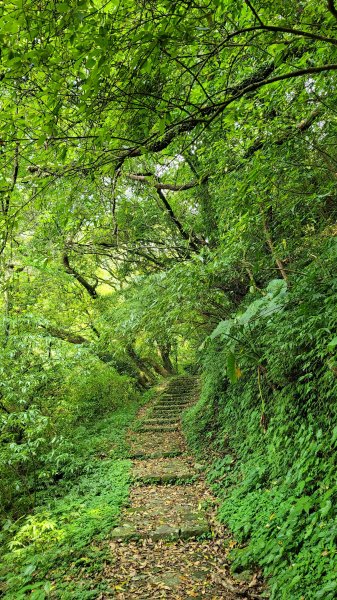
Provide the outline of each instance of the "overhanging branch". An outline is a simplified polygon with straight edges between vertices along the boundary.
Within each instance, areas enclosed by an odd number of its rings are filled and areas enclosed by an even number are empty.
[[[337,64],[333,63],[316,67],[310,67],[293,71],[272,77],[268,76],[275,69],[274,64],[270,64],[265,67],[263,71],[260,71],[252,77],[242,82],[230,90],[226,90],[226,94],[230,93],[229,97],[221,103],[215,106],[207,106],[200,109],[195,117],[189,118],[170,128],[161,139],[152,141],[151,138],[140,147],[132,148],[123,154],[117,161],[116,170],[120,170],[126,159],[137,157],[142,155],[144,146],[150,152],[157,153],[165,149],[176,137],[182,133],[192,131],[198,125],[203,124],[205,129],[210,126],[213,121],[223,113],[228,106],[244,97],[248,94],[257,91],[263,87],[285,80],[298,78],[311,74],[317,74],[337,70]]]
[[[192,239],[190,235],[185,229],[179,220],[176,216],[170,204],[161,189],[157,189],[157,193],[169,216],[171,220],[179,231],[182,237],[187,241],[190,248],[194,251],[198,251],[200,248],[201,242],[194,237]]]
[[[328,0],[327,4],[328,8],[328,9],[335,18],[337,19],[337,10],[334,4],[334,0]]]
[[[40,324],[39,326],[45,330],[49,335],[76,345],[85,344],[89,343],[89,340],[78,334],[75,334],[59,328],[47,325],[49,326]]]
[[[178,184],[162,183],[151,179],[152,174],[139,174],[127,173],[124,175],[130,179],[144,183],[153,186],[157,190],[182,191],[191,189],[197,186],[201,183],[203,183],[207,180],[208,176],[206,176],[200,181],[195,180],[191,182],[184,184]]]
[[[262,148],[269,143],[273,145],[281,146],[295,136],[300,133],[302,133],[310,128],[317,118],[322,112],[321,108],[317,108],[311,113],[307,119],[304,119],[293,128],[283,134],[283,135],[276,139],[271,141],[269,140],[257,140],[248,148],[243,157],[243,159],[249,158],[255,154],[258,150]]]
[[[80,274],[70,265],[69,258],[66,252],[63,256],[63,264],[66,272],[74,277],[86,290],[90,296],[95,300],[98,296],[96,289],[97,285],[92,285]]]

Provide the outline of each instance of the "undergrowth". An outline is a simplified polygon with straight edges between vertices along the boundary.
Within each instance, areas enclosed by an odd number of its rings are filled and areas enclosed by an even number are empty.
[[[104,585],[99,576],[108,549],[106,539],[108,533],[117,522],[117,517],[128,496],[130,461],[126,458],[127,452],[125,433],[139,407],[139,399],[135,398],[91,425],[80,426],[71,444],[71,461],[69,457],[61,480],[39,494],[35,510],[15,521],[7,519],[0,538],[2,558],[1,563],[0,596],[7,600],[17,600],[28,596],[34,600],[48,598],[77,599],[95,598]]]
[[[331,600],[337,597],[337,558],[336,554],[337,526],[337,481],[335,465],[337,444],[336,407],[335,401],[337,389],[336,375],[337,287],[333,274],[337,248],[334,243],[326,247],[324,268],[311,265],[305,268],[301,279],[289,290],[283,283],[270,285],[261,296],[247,298],[240,311],[227,321],[221,322],[208,340],[203,351],[203,388],[200,400],[185,416],[184,425],[190,446],[197,452],[207,454],[212,443],[215,458],[209,466],[208,478],[221,500],[219,518],[231,528],[237,543],[232,553],[233,570],[240,571],[250,566],[262,568],[269,584],[271,600],[307,600],[323,598]]]

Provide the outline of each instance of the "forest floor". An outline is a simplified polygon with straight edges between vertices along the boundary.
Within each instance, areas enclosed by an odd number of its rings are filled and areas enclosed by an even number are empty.
[[[110,556],[107,556],[103,577],[110,590],[99,595],[100,600],[115,598],[119,600],[168,598],[172,599],[197,598],[215,600],[253,599],[265,597],[263,586],[257,574],[244,572],[234,578],[230,571],[229,553],[234,543],[227,531],[216,522],[215,515],[217,504],[205,482],[204,467],[188,454],[181,430],[181,412],[196,401],[198,392],[198,382],[190,377],[180,377],[171,380],[163,387],[149,405],[141,409],[137,423],[129,434],[133,464],[132,471],[133,484],[128,502],[121,514],[119,526],[113,529],[110,539]]]

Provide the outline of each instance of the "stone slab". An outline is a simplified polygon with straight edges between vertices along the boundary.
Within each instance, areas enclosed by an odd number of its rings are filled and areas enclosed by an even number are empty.
[[[141,426],[137,431],[141,433],[150,432],[173,432],[178,431],[178,426],[158,425],[147,425],[145,426]]]
[[[153,484],[157,483],[165,484],[185,481],[186,482],[191,481],[196,477],[196,473],[190,463],[183,458],[162,458],[158,459],[152,459],[145,462],[147,463],[134,461],[132,472],[132,475],[135,480]]]
[[[132,460],[140,460],[145,461],[150,459],[167,458],[172,458],[184,455],[182,450],[174,450],[170,452],[156,452],[149,454],[145,454],[142,452],[137,452],[133,454],[128,454],[128,458]]]
[[[199,490],[194,485],[188,486],[153,486],[134,488],[131,493],[131,507],[123,511],[120,526],[112,530],[112,539],[136,539],[147,538],[153,540],[162,540],[187,539],[207,534],[210,530],[205,511],[199,507]]]
[[[129,454],[132,455],[139,454],[146,455],[168,453],[175,453],[181,451],[184,446],[181,434],[177,431],[166,433],[168,432],[153,432],[139,433],[141,432],[133,433],[135,432],[130,433],[129,438],[130,449]]]
[[[191,405],[191,403],[182,402],[178,403],[160,403],[160,402],[156,404],[154,408],[160,408],[168,410],[173,409],[184,409],[184,407],[192,406]]]
[[[144,426],[151,425],[164,425],[179,424],[179,420],[180,419],[175,416],[167,417],[155,416],[157,417],[152,417],[147,419],[142,422]]]

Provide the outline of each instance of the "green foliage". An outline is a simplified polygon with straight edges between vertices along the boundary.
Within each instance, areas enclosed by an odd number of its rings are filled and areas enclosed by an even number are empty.
[[[127,405],[135,395],[134,385],[129,376],[117,374],[115,369],[108,364],[97,362],[92,365],[86,363],[85,367],[79,365],[78,371],[74,370],[70,375],[67,384],[68,392],[66,402],[70,404],[74,419],[81,421],[99,417],[106,413],[119,407]]]
[[[2,387],[4,411],[0,415],[0,462],[1,470],[0,481],[1,517],[7,516],[10,507],[16,511],[27,509],[36,502],[36,496],[60,477],[70,476],[85,464],[88,453],[83,447],[82,461],[78,462],[76,437],[81,436],[88,424],[122,407],[127,411],[129,405],[138,398],[132,380],[126,376],[121,376],[108,364],[104,364],[87,349],[56,351],[54,356],[49,358],[44,355],[49,346],[37,336],[29,341],[33,346],[27,347],[27,338],[12,339],[10,344],[17,344],[13,360],[11,345],[6,346],[2,353]]]
[[[224,324],[220,324],[204,351],[204,385],[201,400],[186,416],[185,425],[191,446],[209,449],[210,434],[219,457],[210,468],[209,478],[223,501],[218,515],[234,532],[239,545],[233,552],[233,568],[239,570],[251,565],[261,564],[266,576],[270,578],[271,598],[335,598],[337,588],[336,557],[337,544],[336,513],[337,486],[334,467],[336,452],[336,408],[334,400],[337,390],[333,339],[337,326],[336,284],[332,269],[336,259],[336,242],[326,242],[322,255],[324,270],[318,265],[309,265],[286,293],[284,283],[279,282],[285,296],[274,311],[274,302],[267,295],[240,310],[233,320],[232,330],[243,375],[239,381],[226,383],[224,364],[233,343]]]
[[[120,509],[127,499],[130,461],[121,458],[127,451],[124,434],[139,405],[133,400],[104,418],[77,430],[69,452],[68,464],[63,478],[39,495],[38,504],[32,513],[16,521],[9,519],[5,521],[0,541],[2,546],[1,577],[6,598],[11,599],[30,597],[35,598],[47,598],[51,592],[57,598],[94,598],[100,585],[100,581],[88,581],[88,573],[100,572],[107,550],[104,540],[109,530],[116,524]]]
[[[336,13],[333,2],[277,0],[273,2],[225,0],[205,2],[126,0],[122,2],[9,0],[1,3],[0,227],[0,518],[21,523],[8,535],[34,539],[34,520],[53,537],[51,509],[41,508],[41,519],[34,511],[58,484],[63,494],[71,492],[72,479],[91,474],[93,454],[109,449],[115,434],[104,429],[114,414],[128,414],[139,390],[147,389],[160,377],[176,371],[202,371],[203,390],[200,402],[185,419],[190,442],[197,452],[212,442],[220,457],[213,469],[220,495],[229,483],[221,513],[247,546],[235,562],[258,561],[272,577],[273,597],[291,598],[293,593],[333,595],[332,552],[325,524],[333,517],[334,494],[320,507],[319,498],[336,488],[330,471],[335,448],[327,448],[335,428],[336,362],[336,152]],[[50,593],[43,580],[26,594],[37,598]],[[121,436],[113,440],[116,456],[125,453]],[[276,548],[277,532],[282,531],[282,543]],[[319,491],[319,478],[328,488]],[[84,442],[90,428],[91,443]]]

